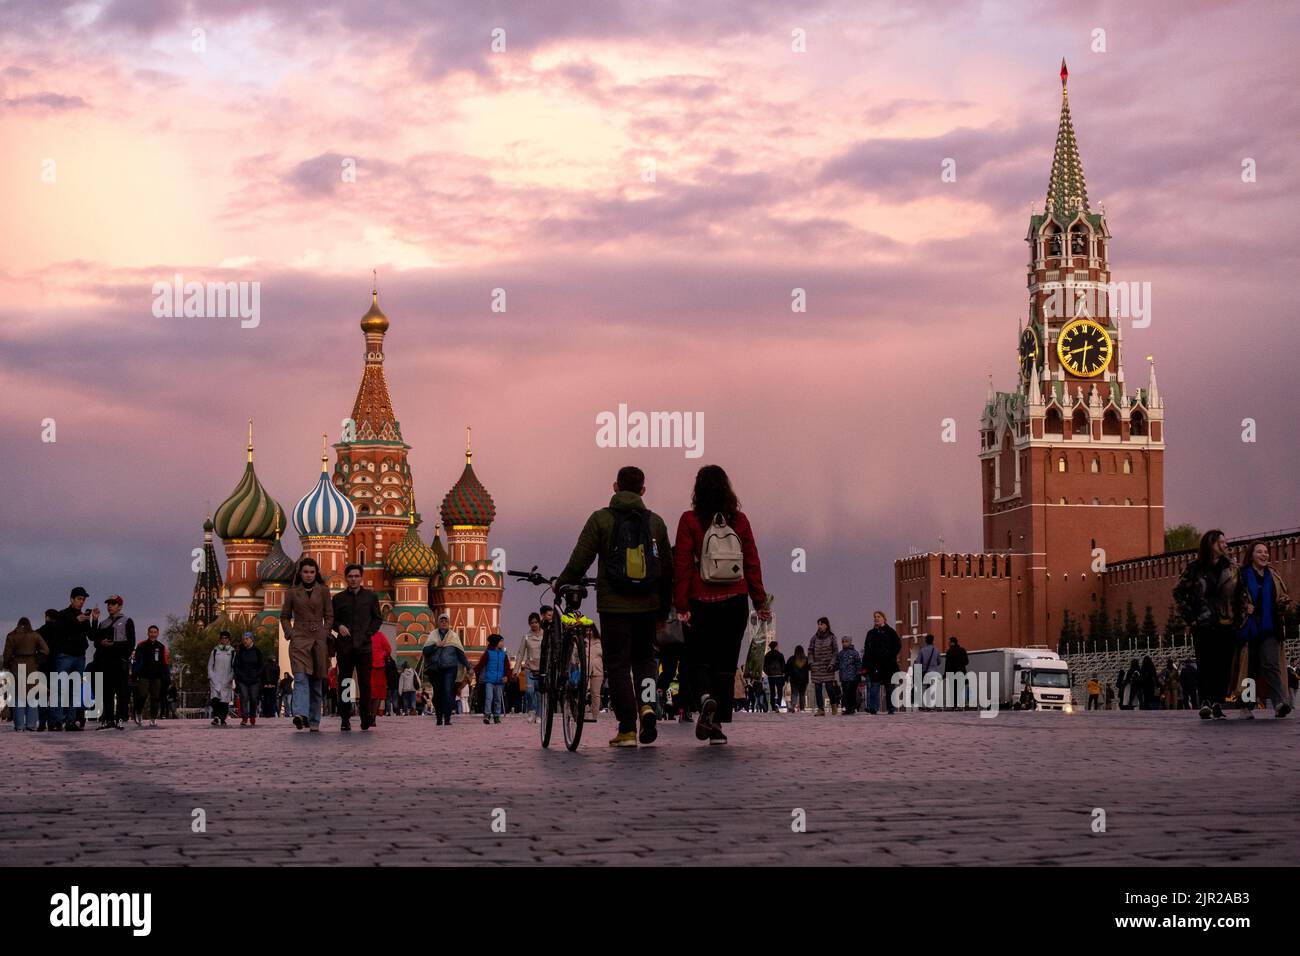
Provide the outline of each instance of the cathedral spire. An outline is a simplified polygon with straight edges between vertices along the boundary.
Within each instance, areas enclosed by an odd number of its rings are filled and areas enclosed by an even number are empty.
[[[1063,222],[1072,219],[1076,213],[1089,211],[1086,184],[1070,112],[1068,97],[1068,69],[1063,57],[1061,66],[1062,100],[1058,131],[1046,200],[1047,212]]]
[[[355,427],[355,441],[403,442],[400,427],[395,417],[383,370],[383,339],[391,323],[379,306],[377,300],[377,273],[372,270],[372,304],[361,320],[360,325],[365,337],[366,353],[362,379],[351,416]]]
[[[210,514],[203,524],[203,562],[197,573],[188,621],[201,627],[206,627],[218,618],[220,611],[222,584],[221,575],[214,545],[214,524]]]
[[[1148,409],[1153,409],[1161,407],[1161,402],[1158,391],[1155,361],[1153,356],[1148,355],[1147,359],[1150,364],[1150,374],[1149,383],[1147,391],[1147,405]]]

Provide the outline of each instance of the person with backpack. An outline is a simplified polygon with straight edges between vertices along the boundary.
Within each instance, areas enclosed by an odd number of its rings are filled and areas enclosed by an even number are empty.
[[[232,688],[234,677],[234,652],[231,645],[231,633],[227,630],[222,630],[219,635],[219,643],[210,653],[207,666],[207,674],[209,681],[212,718],[211,722],[212,726],[226,726],[230,704],[233,698]]]
[[[1233,691],[1230,687],[1231,669],[1236,646],[1236,629],[1232,626],[1234,593],[1237,585],[1237,565],[1228,552],[1227,540],[1222,530],[1212,529],[1202,536],[1196,557],[1189,562],[1173,592],[1174,602],[1185,621],[1191,628],[1198,675],[1201,719],[1224,719],[1222,705]]]
[[[771,620],[768,596],[764,588],[759,555],[751,525],[740,504],[725,471],[718,465],[706,465],[697,471],[690,508],[679,519],[674,554],[675,571],[674,604],[685,627],[685,652],[691,687],[699,696],[699,715],[696,726],[696,738],[723,745],[728,741],[721,726],[731,721],[734,679],[749,616],[749,602],[762,622]]]
[[[485,696],[483,710],[483,724],[500,724],[504,706],[504,684],[513,677],[507,653],[501,646],[503,639],[500,634],[493,634],[488,636],[488,648],[480,658],[475,668],[479,681],[485,687]]]
[[[901,650],[901,640],[894,628],[889,625],[883,611],[878,610],[873,613],[873,626],[868,632],[865,639],[864,666],[867,677],[867,709],[870,714],[877,714],[882,692],[886,714],[894,714],[896,709],[893,698],[893,678],[898,669],[898,657]]]
[[[787,706],[788,712],[803,712],[807,704],[807,687],[809,682],[810,670],[808,658],[802,645],[796,645],[792,654],[786,661],[785,670],[790,692],[789,702]]]
[[[829,696],[832,715],[838,715],[839,707],[836,679],[836,662],[838,651],[836,638],[826,617],[820,617],[817,622],[817,629],[810,641],[808,653],[811,680],[813,684],[816,706],[815,716],[825,716],[826,700]]]
[[[641,697],[645,690],[656,685],[655,639],[665,622],[673,597],[672,551],[663,519],[644,506],[645,477],[640,468],[625,466],[619,470],[608,507],[592,512],[585,523],[566,566],[555,582],[556,589],[579,582],[593,562],[598,560],[596,592],[605,675],[618,725],[617,733],[608,743],[613,747],[636,747],[639,743],[650,744],[657,738],[655,701]]]

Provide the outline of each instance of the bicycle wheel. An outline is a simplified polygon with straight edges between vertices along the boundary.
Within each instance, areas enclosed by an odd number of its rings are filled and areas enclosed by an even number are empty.
[[[544,636],[541,651],[541,669],[539,675],[539,725],[541,744],[544,748],[548,748],[551,739],[554,719],[557,702],[555,690],[557,686],[556,679],[557,665],[555,648],[559,645],[558,637],[552,633]]]
[[[564,683],[560,701],[563,729],[567,750],[575,751],[579,745],[585,720],[585,705],[588,681],[588,671],[585,639],[580,634],[566,635],[561,669]]]

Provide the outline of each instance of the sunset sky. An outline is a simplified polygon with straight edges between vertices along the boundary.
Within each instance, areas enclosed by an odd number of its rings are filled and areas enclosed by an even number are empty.
[[[977,426],[988,386],[1014,388],[1017,328],[1026,313],[1024,232],[1046,189],[1060,105],[1059,60],[1069,60],[1071,108],[1093,208],[1105,203],[1115,279],[1152,283],[1153,323],[1123,336],[1129,383],[1146,384],[1145,354],[1155,354],[1166,408],[1167,522],[1224,527],[1231,536],[1296,526],[1300,430],[1295,414],[1300,106],[1296,57],[1300,28],[1292,3],[966,3],[578,0],[440,3],[217,0],[77,3],[13,0],[0,6],[0,440],[0,629],[66,603],[71,586],[124,594],[138,627],[187,613],[203,517],[231,492],[243,471],[246,419],[256,419],[257,474],[287,510],[315,484],[322,430],[336,438],[359,384],[372,267],[389,317],[386,372],[427,525],[463,466],[463,427],[473,425],[475,469],[498,505],[490,540],[515,565],[559,569],[589,511],[606,503],[616,468],[634,462],[648,472],[647,503],[675,526],[701,463],[725,466],[754,525],[784,646],[806,641],[819,614],[859,640],[877,606],[894,616],[892,559],[914,549],[981,549]],[[704,413],[705,455],[597,448],[596,416],[619,407]],[[261,320],[153,317],[152,285],[179,272],[188,280],[260,282]],[[514,644],[538,595],[508,585],[503,630]],[[958,443],[939,441],[946,417],[958,421]],[[791,313],[793,288],[806,289],[808,312]],[[1257,420],[1258,442],[1242,443],[1242,419]],[[807,573],[791,572],[793,548],[807,550]],[[507,312],[491,312],[493,289],[506,290]],[[940,181],[945,158],[956,160],[956,182]],[[41,441],[45,418],[56,420],[57,442]],[[1244,159],[1255,160],[1257,182],[1242,182]]]

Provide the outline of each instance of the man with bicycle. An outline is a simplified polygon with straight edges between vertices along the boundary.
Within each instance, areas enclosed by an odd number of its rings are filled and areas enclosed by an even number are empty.
[[[672,602],[672,554],[665,522],[644,506],[645,478],[641,469],[628,465],[619,470],[610,505],[590,514],[565,569],[555,580],[556,589],[580,582],[593,561],[598,559],[596,591],[606,678],[618,725],[617,735],[608,743],[617,748],[653,743],[657,736],[654,704],[656,668],[654,649],[656,632],[663,627]]]

